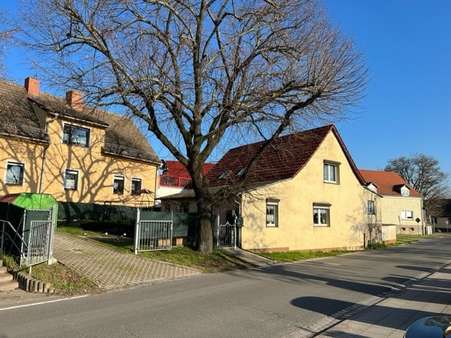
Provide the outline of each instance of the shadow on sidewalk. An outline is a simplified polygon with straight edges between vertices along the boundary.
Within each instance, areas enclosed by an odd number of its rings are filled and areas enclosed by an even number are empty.
[[[404,330],[415,320],[428,316],[434,316],[441,315],[440,313],[404,308],[396,308],[379,305],[375,305],[352,317],[352,320],[358,322],[373,325],[381,326],[392,329]],[[341,320],[344,315],[338,311],[359,305],[351,302],[319,297],[300,297],[291,301],[292,305],[302,309],[323,314],[333,318]],[[328,335],[332,334],[329,330]]]

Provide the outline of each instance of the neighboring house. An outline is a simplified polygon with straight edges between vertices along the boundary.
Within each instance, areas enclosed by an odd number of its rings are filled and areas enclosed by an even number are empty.
[[[335,126],[331,125],[302,132],[279,137],[265,149],[255,164],[249,171],[243,190],[238,192],[235,199],[220,203],[222,207],[218,210],[221,225],[231,219],[231,214],[240,215],[242,222],[239,244],[243,249],[272,251],[283,250],[341,249],[360,249],[369,238],[369,230],[379,223],[378,205],[381,198],[379,194],[367,188],[365,179],[361,176]],[[224,156],[207,174],[213,190],[240,182],[243,170],[264,143],[260,142],[231,149]],[[173,201],[178,199],[186,200],[190,194],[182,192],[166,199]]]
[[[185,166],[179,162],[174,160],[162,160],[163,166],[162,174],[158,176],[157,199],[180,193],[184,190],[190,190],[185,188],[191,181],[191,177]],[[171,209],[175,211],[189,212],[195,210],[194,201],[186,201],[176,200],[170,206],[166,205],[167,209]],[[205,163],[203,167],[203,173],[205,176],[214,165],[213,163]]]
[[[395,172],[388,171],[360,170],[361,174],[367,182],[368,187],[383,196],[380,202],[381,214],[381,222],[384,224],[396,224],[398,233],[405,233],[422,234],[424,230],[423,209],[423,202],[421,194],[412,188],[408,186],[405,180],[400,175]]]
[[[430,222],[434,227],[434,231],[445,231],[447,232],[451,230],[451,199],[440,199],[435,202],[431,209],[429,217],[430,217]]]
[[[0,126],[0,195],[23,192],[36,192],[52,194],[59,202],[92,203],[135,206],[140,205],[154,205],[157,175],[159,160],[144,136],[139,131],[130,118],[90,108],[84,105],[80,93],[75,91],[68,91],[65,100],[40,92],[39,81],[32,78],[26,78],[24,87],[5,81],[0,81],[0,114],[3,120]]]

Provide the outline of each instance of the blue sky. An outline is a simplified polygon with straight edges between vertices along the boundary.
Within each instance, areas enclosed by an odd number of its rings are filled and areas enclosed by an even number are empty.
[[[322,0],[333,23],[339,27],[344,34],[353,40],[358,51],[364,56],[369,72],[369,81],[364,98],[357,107],[349,111],[346,119],[337,123],[340,131],[355,161],[361,168],[383,168],[388,160],[397,156],[424,153],[433,156],[439,160],[443,170],[451,174],[451,1],[443,0],[420,1],[416,0],[377,1],[364,0]],[[26,51],[15,48],[8,51],[6,55],[6,74],[10,78],[21,83],[26,76],[34,73],[29,60],[31,55]],[[0,9],[10,11],[9,15],[13,15],[17,8],[15,1],[1,1]],[[157,144],[153,144],[163,158],[169,154]]]

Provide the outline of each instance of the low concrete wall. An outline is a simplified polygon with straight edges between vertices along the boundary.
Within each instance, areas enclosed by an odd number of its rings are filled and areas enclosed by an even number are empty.
[[[397,238],[397,226],[395,225],[382,225],[381,228],[381,241],[388,244],[395,243]]]

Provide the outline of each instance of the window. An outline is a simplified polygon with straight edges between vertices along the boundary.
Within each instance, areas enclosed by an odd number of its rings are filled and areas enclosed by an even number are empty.
[[[22,163],[14,162],[7,162],[6,176],[5,183],[8,185],[21,185],[23,184],[24,172],[24,166]]]
[[[338,179],[339,174],[338,167],[338,163],[326,162],[324,162],[324,182],[333,183],[338,183]]]
[[[115,194],[122,195],[124,192],[124,180],[125,182],[124,176],[120,175],[114,175],[113,184],[113,193]]]
[[[404,186],[402,187],[401,187],[400,191],[402,196],[405,197],[409,197],[410,195],[410,189],[408,187]]]
[[[266,204],[266,226],[269,227],[278,227],[278,221],[279,215],[278,206],[279,200],[273,199],[267,199]]]
[[[78,188],[78,176],[79,174],[77,170],[68,169],[65,171],[64,184],[64,189],[67,190],[77,190]]]
[[[318,205],[314,204],[313,211],[313,222],[315,226],[330,226],[330,205]]]
[[[134,195],[139,195],[141,194],[142,186],[142,180],[139,178],[132,178],[131,183],[131,194]]]
[[[411,210],[405,210],[401,212],[401,219],[408,220],[412,220],[414,217],[413,211]]]
[[[375,206],[375,202],[372,200],[368,200],[368,205],[367,207],[368,215],[375,215],[376,213]]]
[[[65,123],[63,130],[63,143],[67,144],[76,145],[80,145],[86,147],[90,146],[89,145],[90,133],[89,129],[77,126],[66,124]]]

